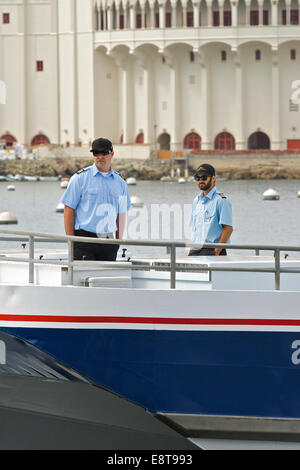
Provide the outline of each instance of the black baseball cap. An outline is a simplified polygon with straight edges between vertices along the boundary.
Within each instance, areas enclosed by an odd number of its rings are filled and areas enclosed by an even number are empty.
[[[89,151],[92,152],[102,150],[106,150],[112,152],[113,150],[113,146],[111,141],[105,138],[97,138],[99,139],[95,139],[92,143],[92,149]]]
[[[209,164],[203,164],[199,166],[196,171],[196,175],[200,175],[215,176],[215,170],[213,166]]]

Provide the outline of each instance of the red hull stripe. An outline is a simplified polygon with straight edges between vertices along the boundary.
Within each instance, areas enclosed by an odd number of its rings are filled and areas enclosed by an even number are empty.
[[[235,319],[231,318],[188,318],[136,317],[102,316],[78,316],[32,315],[0,314],[0,321],[19,322],[39,322],[43,323],[47,322],[64,323],[105,323],[138,324],[150,324],[191,325],[232,325],[281,326],[300,326],[300,320],[294,319],[253,319],[239,318]]]

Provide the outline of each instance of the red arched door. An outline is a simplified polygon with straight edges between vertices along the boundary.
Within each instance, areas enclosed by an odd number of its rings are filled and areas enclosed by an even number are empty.
[[[218,134],[215,139],[215,149],[222,150],[234,150],[235,148],[235,142],[234,138],[230,133],[226,132],[221,132],[223,133]]]
[[[170,140],[171,138],[169,134],[167,133],[164,133],[160,134],[157,140],[160,146],[160,150],[170,150]]]
[[[136,143],[139,144],[143,144],[144,142],[144,133],[142,132],[138,134],[136,138]]]
[[[258,131],[250,135],[250,136],[248,140],[248,149],[270,149],[270,140],[268,136],[263,132]]]
[[[31,144],[32,147],[43,145],[47,145],[51,143],[50,142],[48,138],[44,135],[42,134],[38,134],[32,139]]]
[[[196,150],[200,150],[201,148],[201,137],[196,133],[192,132],[188,134],[187,134],[184,139],[184,148]]]
[[[10,147],[12,147],[15,142],[16,144],[16,140],[17,141],[15,137],[9,134],[5,134],[0,137],[0,140],[5,142],[5,146]]]

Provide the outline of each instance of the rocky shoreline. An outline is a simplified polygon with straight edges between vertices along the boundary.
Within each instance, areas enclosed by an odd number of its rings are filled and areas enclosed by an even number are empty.
[[[300,156],[283,156],[271,155],[264,157],[249,156],[245,157],[233,157],[204,155],[195,157],[189,160],[188,175],[192,175],[195,169],[200,164],[205,162],[211,164],[216,168],[217,174],[220,178],[239,180],[264,179],[262,180],[281,179],[300,179]],[[93,163],[93,160],[86,158],[51,158],[38,160],[29,159],[19,160],[4,160],[0,161],[0,175],[4,176],[20,174],[28,176],[60,176],[66,178],[71,177],[76,171]],[[123,178],[134,177],[139,180],[157,180],[171,175],[172,165],[171,161],[154,159],[144,160],[138,160],[118,159],[114,157],[113,164],[113,168],[120,173]],[[185,161],[180,161],[176,160],[173,164],[173,170],[179,168],[181,176],[185,176]]]

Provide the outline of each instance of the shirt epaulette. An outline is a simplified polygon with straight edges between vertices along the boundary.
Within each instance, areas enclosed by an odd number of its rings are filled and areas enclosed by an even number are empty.
[[[86,170],[86,168],[84,168],[79,170],[75,173],[77,174],[80,174]]]
[[[219,193],[219,195],[223,198],[228,198],[223,194],[225,193]]]

